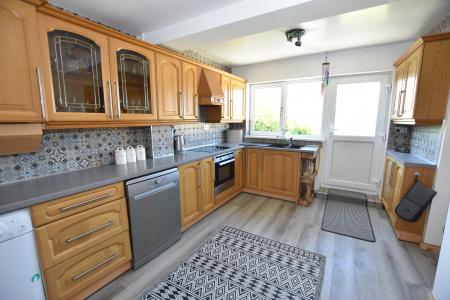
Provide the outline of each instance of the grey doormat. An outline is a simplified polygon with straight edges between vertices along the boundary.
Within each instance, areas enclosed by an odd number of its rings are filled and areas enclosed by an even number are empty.
[[[152,290],[145,295],[143,299],[285,299],[307,299],[314,300],[319,299],[324,273],[325,257],[319,254],[311,252],[230,227],[225,226],[202,246],[198,251],[178,266],[176,270],[169,275]]]
[[[375,242],[375,237],[373,231],[367,206],[367,197],[365,194],[339,190],[335,189],[329,189],[322,222],[322,230],[331,232],[367,241]]]

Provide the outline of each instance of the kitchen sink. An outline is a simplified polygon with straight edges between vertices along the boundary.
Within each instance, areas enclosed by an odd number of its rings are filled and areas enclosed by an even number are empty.
[[[299,149],[303,146],[291,145],[275,144],[271,144],[267,147],[283,148],[284,149]]]

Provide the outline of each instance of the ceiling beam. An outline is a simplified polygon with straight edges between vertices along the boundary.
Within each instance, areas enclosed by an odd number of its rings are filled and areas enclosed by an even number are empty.
[[[191,49],[204,45],[233,39],[278,28],[294,26],[299,23],[342,14],[348,12],[393,2],[398,0],[278,0],[244,0],[223,8],[153,31],[142,33],[141,37],[146,41],[157,44],[163,44],[179,50]]]

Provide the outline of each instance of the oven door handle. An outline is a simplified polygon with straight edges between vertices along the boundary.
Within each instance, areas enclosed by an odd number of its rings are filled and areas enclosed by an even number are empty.
[[[218,163],[219,166],[221,166],[231,163],[235,161],[234,157],[233,159],[228,160],[223,162]]]

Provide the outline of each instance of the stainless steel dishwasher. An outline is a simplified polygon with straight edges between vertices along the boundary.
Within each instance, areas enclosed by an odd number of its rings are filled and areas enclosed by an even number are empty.
[[[130,180],[125,183],[126,186],[133,257],[133,269],[138,269],[167,249],[173,244],[181,238],[179,190],[179,176],[177,168],[167,170]]]

